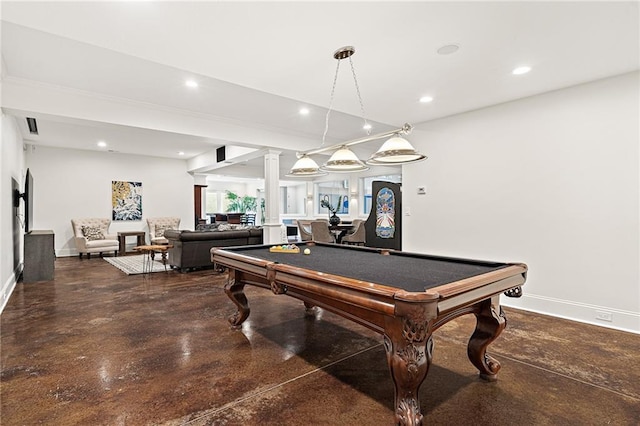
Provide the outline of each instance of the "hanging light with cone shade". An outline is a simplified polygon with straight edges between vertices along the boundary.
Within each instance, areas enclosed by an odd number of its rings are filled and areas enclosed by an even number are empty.
[[[362,161],[358,159],[355,153],[346,146],[342,146],[336,151],[324,165],[319,168],[323,171],[340,172],[352,172],[368,170],[369,168]]]
[[[399,129],[375,135],[369,135],[371,127],[364,116],[364,109],[351,57],[356,52],[353,46],[345,46],[335,51],[333,56],[338,61],[331,94],[331,98],[325,121],[325,127],[321,147],[314,150],[297,153],[298,158],[287,177],[309,177],[325,175],[329,172],[357,172],[367,170],[369,165],[393,165],[409,163],[425,160],[426,156],[416,151],[410,143],[401,136],[411,132],[412,126],[408,123]],[[340,60],[349,59],[364,122],[364,127],[367,131],[367,136],[362,138],[323,148],[328,129],[329,121],[340,63]],[[349,147],[354,145],[381,139],[391,137],[365,162],[361,161]],[[324,165],[320,166],[309,156],[330,151],[335,151],[329,160]]]
[[[427,158],[426,156],[416,151],[410,143],[399,135],[395,134],[382,145],[378,151],[377,151],[365,162],[370,165],[383,165],[408,163],[421,161]]]
[[[321,171],[317,163],[306,154],[302,154],[296,162],[287,176],[292,177],[303,177],[322,176],[328,173]]]

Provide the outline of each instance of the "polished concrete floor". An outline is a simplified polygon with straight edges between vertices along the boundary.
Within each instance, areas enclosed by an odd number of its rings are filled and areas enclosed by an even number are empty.
[[[58,258],[53,282],[18,284],[1,318],[1,425],[379,425],[392,424],[393,389],[380,336],[360,326],[320,309],[307,316],[301,302],[250,286],[246,292],[253,312],[240,330],[229,327],[226,318],[236,310],[223,291],[225,275],[209,270],[183,274],[175,272],[128,276],[101,259]],[[638,425],[640,421],[640,336],[511,309],[505,309],[508,320],[507,330],[488,349],[503,364],[497,383],[481,382],[466,355],[466,341],[475,324],[469,315],[452,321],[436,332],[433,363],[421,391],[421,408],[428,425]]]

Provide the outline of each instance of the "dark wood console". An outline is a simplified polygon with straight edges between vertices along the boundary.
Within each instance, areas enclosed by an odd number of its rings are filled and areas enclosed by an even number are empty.
[[[24,283],[53,280],[54,276],[55,247],[54,240],[54,232],[50,230],[35,230],[25,234],[24,239],[24,257],[23,280]]]
[[[145,245],[145,231],[128,231],[126,232],[118,232],[117,234],[119,242],[119,251],[118,256],[122,256],[126,254],[126,237],[130,236],[134,236],[138,239],[136,245],[139,246]]]

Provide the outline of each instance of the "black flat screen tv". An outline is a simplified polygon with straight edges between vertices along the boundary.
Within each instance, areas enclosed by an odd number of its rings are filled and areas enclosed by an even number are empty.
[[[33,225],[33,200],[34,190],[33,177],[28,168],[27,170],[25,180],[25,233],[31,232]]]
[[[34,189],[33,176],[28,168],[25,177],[24,192],[20,193],[17,189],[14,192],[14,207],[18,208],[20,199],[21,197],[24,201],[24,227],[25,233],[31,232],[33,224],[33,199]]]

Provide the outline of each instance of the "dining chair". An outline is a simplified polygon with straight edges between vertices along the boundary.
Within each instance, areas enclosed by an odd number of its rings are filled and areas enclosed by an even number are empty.
[[[300,236],[300,240],[303,241],[309,241],[313,239],[313,237],[311,231],[311,220],[305,220],[299,219],[295,222],[297,222],[298,231]]]
[[[365,245],[365,228],[364,223],[366,222],[362,219],[354,219],[352,223],[353,227],[353,230],[342,237],[341,242],[342,244]]]
[[[317,242],[335,243],[335,239],[333,235],[330,231],[328,227],[328,223],[325,221],[311,221],[311,231],[313,240]]]
[[[255,222],[256,214],[254,213],[244,213],[240,218],[240,223],[244,225],[248,225],[255,226]]]

